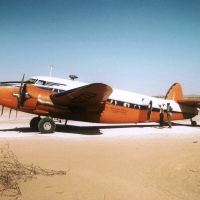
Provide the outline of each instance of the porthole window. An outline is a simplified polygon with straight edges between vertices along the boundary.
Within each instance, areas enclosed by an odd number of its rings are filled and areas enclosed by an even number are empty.
[[[112,104],[117,105],[117,101],[115,100],[110,100],[111,105]]]
[[[134,105],[135,110],[136,109],[140,109],[140,106],[138,105]]]
[[[124,103],[124,107],[130,107],[130,104],[128,103]]]

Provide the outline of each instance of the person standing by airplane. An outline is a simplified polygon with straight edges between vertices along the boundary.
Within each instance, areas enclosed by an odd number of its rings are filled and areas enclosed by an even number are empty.
[[[163,128],[163,121],[164,115],[164,111],[163,107],[159,104],[160,112],[159,117],[160,115],[160,128]]]
[[[169,127],[167,128],[172,128],[171,122],[171,118],[172,112],[171,114],[172,108],[170,105],[170,103],[167,103],[167,118]]]

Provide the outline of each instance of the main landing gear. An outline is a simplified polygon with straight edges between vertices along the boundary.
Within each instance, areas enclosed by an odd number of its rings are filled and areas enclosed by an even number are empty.
[[[189,119],[191,120],[191,124],[192,126],[196,126],[197,124],[197,122],[192,120],[193,119]]]
[[[38,131],[38,130],[42,133],[53,133],[55,131],[56,125],[52,118],[46,117],[47,118],[34,117],[30,122],[30,128],[34,131]]]

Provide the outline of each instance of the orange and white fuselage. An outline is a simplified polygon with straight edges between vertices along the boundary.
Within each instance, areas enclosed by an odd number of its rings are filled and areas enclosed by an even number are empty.
[[[71,107],[60,105],[55,105],[49,96],[53,94],[65,91],[69,91],[83,86],[87,86],[88,84],[76,81],[42,76],[36,76],[38,77],[33,77],[26,82],[27,86],[27,95],[29,95],[23,103],[23,105],[18,109],[21,111],[43,116],[50,116],[54,118],[58,118],[70,120],[105,123],[134,123],[155,122],[159,122],[159,114],[160,110],[159,105],[162,105],[166,112],[166,108],[168,102],[173,109],[171,119],[173,120],[190,119],[197,115],[198,115],[198,108],[185,105],[181,105],[172,99],[162,99],[116,89],[114,89],[103,105],[101,109],[97,110],[86,109],[72,109]],[[11,109],[16,109],[18,102],[15,95],[19,90],[19,86],[13,85],[0,85],[0,104]],[[164,120],[167,120],[167,115],[165,111],[164,117]],[[87,96],[79,98],[87,98]]]

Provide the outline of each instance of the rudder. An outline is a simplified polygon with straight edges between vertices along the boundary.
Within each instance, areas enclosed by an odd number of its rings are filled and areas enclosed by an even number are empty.
[[[174,83],[170,88],[166,94],[165,99],[168,100],[175,100],[173,101],[182,100],[183,98],[183,94],[181,85],[178,83]]]

